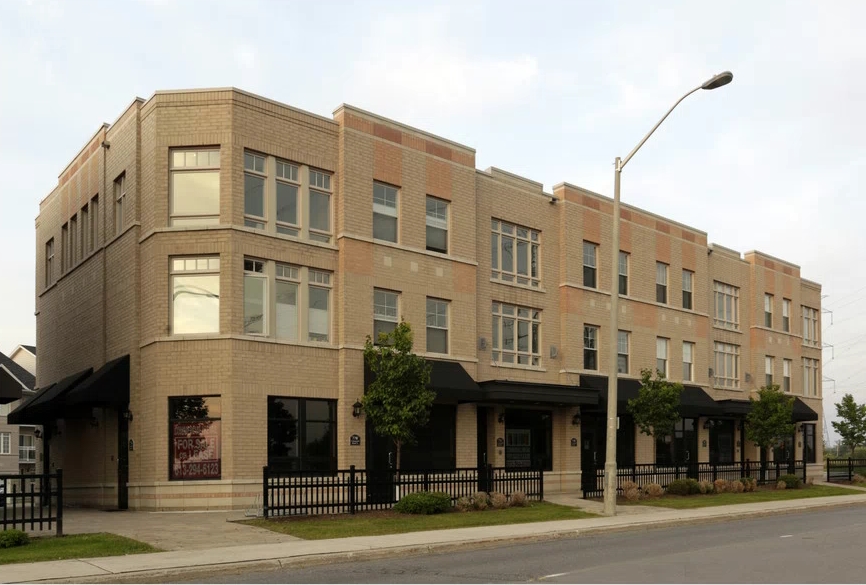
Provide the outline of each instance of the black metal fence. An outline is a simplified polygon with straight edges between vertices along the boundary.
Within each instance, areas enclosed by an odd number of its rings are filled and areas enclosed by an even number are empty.
[[[529,500],[543,500],[543,470],[536,469],[495,468],[491,466],[476,468],[459,468],[452,470],[409,470],[405,471],[356,469],[353,465],[348,469],[328,473],[309,471],[277,471],[265,466],[263,470],[263,517],[315,514],[353,514],[357,511],[390,509],[402,496],[419,491],[436,491],[450,494],[453,503],[461,497],[468,497],[479,491],[503,493],[510,498],[515,491],[523,492]]]
[[[630,481],[642,486],[655,482],[666,489],[671,482],[678,479],[690,478],[700,481],[714,481],[718,479],[733,481],[746,477],[753,477],[759,485],[772,484],[777,482],[779,477],[790,474],[799,476],[806,482],[806,464],[804,460],[767,462],[747,460],[739,463],[719,463],[697,462],[678,465],[650,464],[637,464],[629,467],[617,468],[617,490],[621,495],[623,482]],[[590,478],[584,478],[583,498],[602,498],[604,491],[604,467],[589,470]]]
[[[845,459],[826,459],[827,482],[843,480],[853,481],[854,475],[860,475],[866,477],[866,459],[857,459],[849,458]]]
[[[62,536],[63,518],[63,492],[62,470],[58,470],[53,474],[28,474],[0,475],[0,510],[3,514],[0,518],[0,526],[3,530],[19,528],[23,530],[29,529],[50,530],[54,527],[58,536]]]

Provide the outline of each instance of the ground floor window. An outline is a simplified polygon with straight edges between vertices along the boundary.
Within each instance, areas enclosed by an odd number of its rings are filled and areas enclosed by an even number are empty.
[[[792,436],[786,438],[781,445],[777,446],[773,451],[773,459],[777,462],[787,462],[794,459],[794,437]]]
[[[221,475],[221,398],[217,396],[193,396],[189,397],[169,397],[170,480],[178,480],[220,479]]]
[[[292,398],[270,396],[268,400],[268,417],[267,426],[268,448],[268,466],[278,470],[337,471],[336,432],[336,400]]]
[[[697,418],[683,418],[678,422],[672,435],[657,437],[656,442],[656,465],[679,465],[687,463],[697,456]]]
[[[401,450],[401,469],[415,469],[448,470],[456,468],[456,406],[450,405],[434,405],[431,410],[428,425],[415,430],[415,443],[403,446]]]
[[[505,414],[505,466],[512,468],[541,468],[546,471],[552,471],[552,412],[541,410],[526,410],[506,409]]]
[[[816,463],[816,439],[815,435],[816,431],[816,424],[804,424],[803,427],[804,438],[803,443],[803,457],[806,463]]]
[[[735,459],[735,441],[734,437],[735,429],[735,421],[731,419],[712,419],[708,421],[709,425],[709,462],[718,464],[729,463],[733,463]]]

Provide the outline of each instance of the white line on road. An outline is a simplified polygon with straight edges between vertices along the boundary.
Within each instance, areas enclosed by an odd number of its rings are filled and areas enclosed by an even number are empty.
[[[565,572],[563,573],[559,573],[547,575],[539,578],[539,580],[543,580],[553,578],[564,576],[568,574],[569,573]]]
[[[780,538],[790,538],[793,536],[791,535],[782,535],[784,536],[780,536]]]

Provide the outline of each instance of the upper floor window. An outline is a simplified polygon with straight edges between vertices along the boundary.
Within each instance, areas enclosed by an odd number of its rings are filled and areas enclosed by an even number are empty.
[[[308,341],[325,342],[330,341],[330,323],[329,314],[331,283],[331,273],[318,270],[309,269],[309,283],[308,291],[309,301],[308,324]]]
[[[714,281],[714,292],[715,310],[714,325],[725,328],[739,330],[739,314],[738,310],[739,294],[739,288],[716,281]]]
[[[220,281],[220,257],[171,258],[171,291],[172,295],[171,314],[171,333],[176,334],[201,333],[219,333]]]
[[[811,345],[816,345],[819,343],[818,336],[818,310],[804,306],[802,307],[803,315],[803,343]]]
[[[426,303],[426,338],[427,344],[426,348],[427,352],[444,354],[448,354],[448,301],[428,297]]]
[[[493,348],[492,357],[493,361],[505,364],[532,365],[536,366],[540,365],[540,326],[541,312],[535,309],[495,302],[492,303],[493,323],[492,329],[493,337]]]
[[[275,206],[276,210],[275,219],[277,233],[294,236],[298,236],[300,229],[300,222],[298,217],[299,197],[299,169],[297,165],[279,160],[275,160],[276,175],[275,180]]]
[[[598,370],[598,327],[590,325],[586,325],[584,328],[584,369],[589,370]]]
[[[786,332],[790,332],[790,311],[791,301],[788,299],[783,299],[782,304],[782,330]]]
[[[448,253],[448,202],[428,195],[426,198],[426,249],[432,251],[443,253]]]
[[[791,378],[792,360],[788,359],[783,359],[783,391],[787,393],[791,393]]]
[[[244,326],[243,330],[244,334],[267,335],[268,280],[264,268],[264,261],[244,258]]]
[[[773,295],[765,293],[764,298],[764,326],[768,328],[773,328],[773,303],[774,299]]]
[[[629,332],[625,331],[618,331],[617,349],[618,353],[617,358],[617,370],[619,374],[629,374]]]
[[[818,359],[803,358],[803,370],[804,374],[803,385],[803,396],[818,396]]]
[[[90,220],[88,228],[89,232],[88,245],[90,251],[94,251],[98,243],[98,229],[99,221],[98,217],[99,207],[99,196],[96,195],[90,199]]]
[[[398,309],[399,293],[380,289],[374,289],[374,305],[373,309],[374,321],[373,341],[378,345],[380,334],[391,334],[395,329],[398,322]]]
[[[598,246],[592,242],[583,241],[583,286],[591,288],[597,288],[597,256]]]
[[[19,436],[19,462],[36,462],[36,451],[35,436],[30,434],[20,433]]]
[[[11,433],[7,432],[2,432],[4,433],[0,433],[0,455],[11,455]]]
[[[666,377],[669,375],[668,368],[668,355],[669,341],[668,339],[659,337],[657,340],[657,358],[656,370]]]
[[[770,356],[765,356],[765,386],[767,387],[771,386],[774,382],[774,357]]]
[[[69,221],[69,247],[68,251],[69,259],[68,265],[71,269],[76,263],[78,254],[78,240],[79,236],[78,223],[78,217],[76,213]]]
[[[275,328],[276,338],[295,342],[298,338],[299,321],[298,316],[298,295],[301,284],[300,267],[288,264],[275,263]]]
[[[619,251],[618,270],[618,286],[620,295],[628,295],[628,276],[629,254],[625,252]]]
[[[397,243],[398,238],[398,189],[394,187],[382,183],[374,182],[373,189],[373,238]]]
[[[213,225],[219,223],[220,207],[220,151],[212,149],[202,149],[198,150],[171,150],[170,189],[170,225],[175,226]]]
[[[694,350],[695,344],[691,342],[683,342],[683,381],[693,381],[694,361]]]
[[[310,169],[309,174],[310,185],[309,196],[309,239],[324,242],[330,242],[332,233],[330,208],[331,208],[331,176],[319,170]]]
[[[491,252],[492,278],[505,282],[509,282],[536,287],[540,285],[539,261],[540,231],[493,219],[491,223],[492,232],[491,237]]]
[[[90,212],[89,205],[85,204],[81,209],[80,213],[81,221],[79,247],[80,245],[79,258],[83,260],[87,255],[90,249],[88,243],[88,239],[90,224]]]
[[[115,235],[119,234],[124,230],[125,212],[126,190],[126,175],[125,172],[115,179],[114,184],[115,212]]]
[[[693,310],[693,283],[694,273],[688,270],[683,270],[682,275],[682,307],[689,310]]]
[[[714,373],[715,377],[716,385],[723,387],[735,388],[739,388],[739,369],[740,347],[736,345],[719,342],[714,342],[715,364],[715,369]]]
[[[60,252],[61,256],[61,273],[64,274],[70,269],[69,248],[69,225],[68,222],[63,224],[61,231],[61,248]]]
[[[266,172],[266,160],[264,156],[249,152],[244,152],[244,225],[258,229],[264,229],[266,225],[265,194]]]
[[[656,281],[656,302],[660,303],[667,304],[668,265],[661,262],[657,262]]]
[[[50,286],[53,282],[54,258],[54,240],[52,236],[46,243],[45,254],[45,285],[46,287]]]

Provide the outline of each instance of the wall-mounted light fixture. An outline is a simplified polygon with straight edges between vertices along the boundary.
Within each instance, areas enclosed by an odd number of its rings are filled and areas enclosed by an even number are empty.
[[[90,426],[94,427],[98,427],[99,425],[99,421],[97,417],[96,416],[92,416],[90,419]]]
[[[133,413],[129,410],[127,409],[123,411],[122,416],[124,419],[130,422],[133,420]]]
[[[573,416],[572,421],[572,425],[575,426],[579,426],[581,421],[581,418],[579,413],[578,413]]]
[[[35,429],[34,431],[34,435],[36,439],[40,439],[42,435],[42,431],[39,429]]]
[[[362,415],[363,405],[359,402],[361,401],[356,400],[355,404],[354,402],[352,409],[353,407],[352,413],[353,417],[358,418]]]
[[[505,417],[504,413],[500,413],[498,416],[498,419],[497,419],[500,424],[503,424],[505,421]]]

